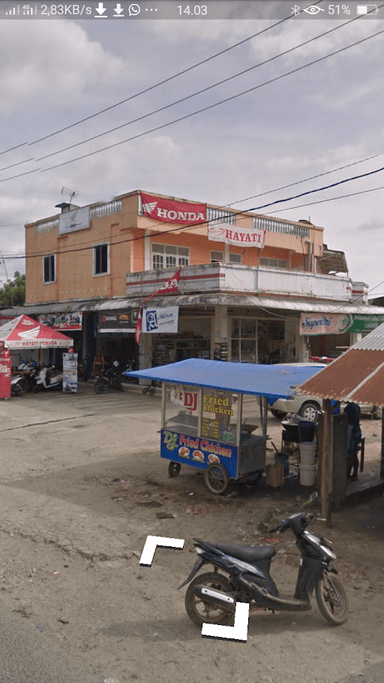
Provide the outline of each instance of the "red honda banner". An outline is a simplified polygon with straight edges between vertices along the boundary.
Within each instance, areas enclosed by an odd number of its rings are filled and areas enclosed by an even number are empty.
[[[142,208],[143,214],[154,219],[164,222],[192,225],[202,223],[206,221],[206,205],[170,200],[142,193],[141,192]]]
[[[159,294],[164,294],[177,293],[178,291],[180,277],[181,271],[180,267],[179,270],[172,276],[155,292],[144,300],[142,306],[143,306],[146,301]],[[138,316],[137,323],[135,329],[135,339],[138,345],[140,343],[142,325],[141,309]]]

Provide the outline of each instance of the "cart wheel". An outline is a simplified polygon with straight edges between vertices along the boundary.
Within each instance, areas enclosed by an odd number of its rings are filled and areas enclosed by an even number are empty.
[[[207,487],[211,492],[219,495],[223,494],[226,490],[228,486],[229,481],[229,477],[226,469],[220,464],[210,464],[204,471],[204,480]]]
[[[181,468],[181,464],[173,461],[172,460],[169,464],[168,469],[168,476],[172,478],[178,476],[180,472]]]

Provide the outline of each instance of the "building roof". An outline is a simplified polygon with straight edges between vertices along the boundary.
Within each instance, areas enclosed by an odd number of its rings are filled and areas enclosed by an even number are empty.
[[[303,383],[298,389],[298,393],[326,398],[363,403],[371,403],[378,406],[384,406],[384,324],[382,324],[325,368],[316,376]]]
[[[300,312],[339,313],[365,315],[384,315],[384,307],[355,303],[337,303],[301,300],[288,298],[284,299],[246,295],[215,293],[203,293],[201,294],[185,294],[170,296],[156,296],[152,300],[157,306],[182,306],[186,307],[223,305],[265,309],[276,309]],[[92,300],[57,302],[26,305],[18,307],[0,310],[0,316],[15,316],[23,314],[34,315],[53,313],[65,313],[87,311],[107,311],[141,307],[145,297],[126,298],[126,297],[107,300]]]
[[[128,376],[132,376],[144,379],[194,386],[201,386],[216,389],[244,393],[259,396],[265,396],[272,405],[278,398],[287,398],[292,395],[293,388],[321,370],[321,366],[317,364],[302,366],[298,364],[286,365],[265,365],[206,360],[192,358],[178,362],[159,367],[124,373]]]

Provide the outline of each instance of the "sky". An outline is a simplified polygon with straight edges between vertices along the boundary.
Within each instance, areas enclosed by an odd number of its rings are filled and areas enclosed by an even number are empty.
[[[384,243],[382,239],[384,171],[303,197],[261,208],[265,205],[384,167],[383,97],[384,75],[384,34],[373,35],[384,30],[384,6],[376,17],[365,17],[348,24],[356,15],[356,0],[348,2],[351,13],[336,19],[328,15],[329,3],[322,1],[324,11],[315,17],[305,14],[274,26],[280,19],[291,16],[292,2],[269,3],[265,18],[236,19],[236,12],[228,11],[228,18],[130,21],[112,19],[64,20],[0,20],[0,284],[25,269],[24,255],[24,224],[58,214],[54,204],[69,200],[62,187],[77,192],[74,202],[82,206],[137,189],[241,209],[292,220],[307,219],[324,229],[324,241],[329,248],[345,251],[352,280],[368,283],[373,295],[384,295]],[[246,94],[152,132],[146,132],[248,90]],[[151,87],[223,50],[227,52],[157,87]],[[233,76],[230,80],[155,114],[150,113]],[[339,53],[294,73],[286,74],[339,49]],[[280,54],[335,28],[332,32],[275,59]],[[141,8],[155,6],[157,0],[140,0]],[[136,136],[140,137],[99,152],[103,148]],[[109,107],[113,107],[98,116],[92,115]],[[119,129],[104,135],[107,130],[125,125]],[[112,105],[130,97],[120,106]],[[89,120],[72,126],[84,117]]]

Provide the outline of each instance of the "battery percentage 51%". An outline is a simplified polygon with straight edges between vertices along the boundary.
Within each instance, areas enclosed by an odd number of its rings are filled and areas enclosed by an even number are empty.
[[[332,5],[328,5],[328,14],[331,15],[341,16],[344,15],[349,15],[351,14],[351,10],[349,6],[344,4],[340,5],[341,4],[330,4]]]

